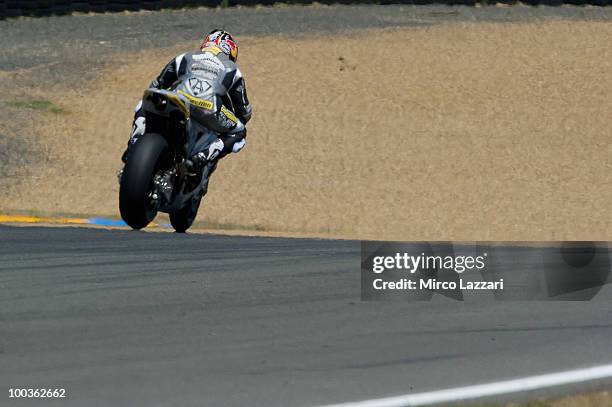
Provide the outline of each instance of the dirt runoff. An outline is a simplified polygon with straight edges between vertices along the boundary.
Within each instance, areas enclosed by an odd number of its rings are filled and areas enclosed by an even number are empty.
[[[537,400],[525,403],[507,403],[502,407],[597,407],[612,406],[612,392],[608,391],[601,391],[601,392],[564,397],[560,399],[548,401],[542,400]],[[485,403],[482,407],[486,405]]]
[[[531,240],[592,239],[612,240],[612,115],[612,23],[550,21],[538,23],[487,24],[451,24],[428,28],[376,31],[323,38],[241,38],[241,62],[254,108],[246,149],[224,160],[214,177],[199,218],[216,226],[254,230],[295,231],[354,238],[428,240]],[[180,43],[175,48],[122,56],[112,68],[101,73],[97,81],[77,91],[56,90],[45,97],[64,110],[61,114],[45,113],[46,122],[35,129],[51,159],[0,196],[1,211],[32,211],[118,215],[116,170],[130,130],[132,109],[148,82],[171,57],[194,46]]]

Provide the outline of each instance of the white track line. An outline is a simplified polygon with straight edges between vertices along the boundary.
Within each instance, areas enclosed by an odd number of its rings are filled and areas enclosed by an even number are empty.
[[[555,373],[532,376],[516,379],[496,382],[420,393],[408,394],[399,396],[329,405],[323,407],[404,407],[408,406],[412,407],[469,400],[490,396],[501,395],[518,392],[522,392],[570,384],[584,382],[612,377],[612,364],[572,370]]]

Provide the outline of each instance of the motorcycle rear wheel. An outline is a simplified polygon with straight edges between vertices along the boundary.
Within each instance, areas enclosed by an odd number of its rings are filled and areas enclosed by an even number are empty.
[[[153,190],[153,180],[156,173],[163,165],[168,145],[164,137],[154,133],[148,133],[143,136],[133,145],[121,177],[119,196],[119,206],[122,219],[133,229],[141,229],[147,226],[157,215],[157,206],[151,197]]]
[[[198,210],[201,202],[202,196],[192,198],[183,208],[177,211],[169,213],[170,222],[177,233],[185,233],[188,228],[192,225],[197,215]]]

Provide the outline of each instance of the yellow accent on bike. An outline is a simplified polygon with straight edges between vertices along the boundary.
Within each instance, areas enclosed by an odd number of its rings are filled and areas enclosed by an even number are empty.
[[[166,97],[175,103],[181,110],[185,115],[186,119],[190,117],[190,112],[183,101],[181,99],[174,95],[170,94],[166,94]]]
[[[148,100],[152,98],[155,93],[161,94],[164,97],[175,104],[185,115],[186,119],[190,117],[190,111],[186,106],[184,101],[174,94],[167,92],[162,93],[160,92],[155,92],[149,89],[145,91],[143,96],[143,100]]]
[[[234,114],[228,109],[224,106],[221,106],[221,112],[230,120],[235,123],[238,123],[238,120]]]
[[[214,106],[212,101],[205,100],[194,97],[185,92],[179,89],[178,93],[179,93],[187,98],[190,102],[190,103],[194,105],[208,110],[212,110]]]

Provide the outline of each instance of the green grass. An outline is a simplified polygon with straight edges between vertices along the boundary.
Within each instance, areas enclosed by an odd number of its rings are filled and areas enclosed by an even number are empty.
[[[4,102],[9,106],[19,108],[30,109],[34,110],[52,112],[50,113],[58,114],[67,113],[64,109],[56,105],[49,101],[45,100],[27,100],[25,101],[10,101]]]

